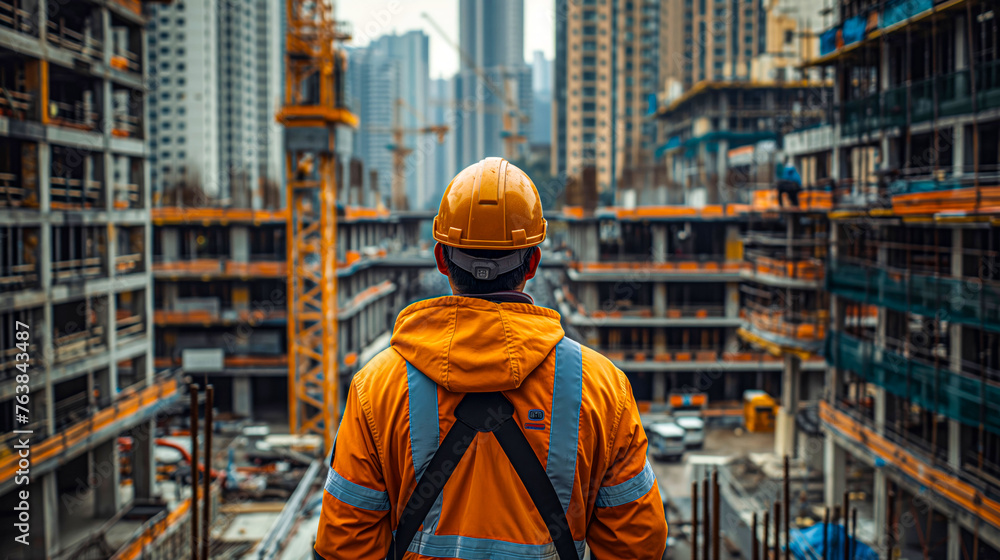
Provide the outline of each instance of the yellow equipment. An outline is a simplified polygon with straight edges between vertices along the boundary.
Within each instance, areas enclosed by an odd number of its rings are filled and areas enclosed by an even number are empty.
[[[462,249],[517,250],[539,245],[545,238],[547,224],[542,215],[542,206],[538,192],[530,178],[520,169],[502,158],[489,157],[462,170],[447,187],[433,225],[433,238],[441,244]]]
[[[775,427],[775,417],[777,406],[774,399],[764,391],[756,390],[749,390],[744,392],[743,397],[744,421],[747,431],[755,433],[769,433],[774,431]]]
[[[339,385],[337,356],[336,269],[336,187],[334,170],[335,130],[338,125],[356,126],[357,118],[343,107],[341,94],[346,57],[333,43],[349,39],[349,34],[339,31],[329,2],[314,0],[287,0],[286,11],[285,99],[275,119],[285,127],[288,220],[287,225],[287,264],[289,416],[290,430],[293,434],[316,434],[322,437],[327,452],[331,449],[338,422],[339,406],[338,397]]]

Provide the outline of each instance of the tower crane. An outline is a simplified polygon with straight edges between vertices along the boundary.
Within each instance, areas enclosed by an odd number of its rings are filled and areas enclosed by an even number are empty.
[[[285,127],[287,190],[287,265],[289,422],[291,433],[321,435],[326,453],[331,449],[339,414],[339,374],[337,357],[336,198],[337,187],[334,172],[336,128],[340,126],[357,127],[357,117],[343,107],[342,79],[346,64],[346,55],[335,47],[335,42],[349,39],[350,35],[335,21],[330,0],[286,0],[285,96],[275,119]]]
[[[509,160],[516,159],[516,151],[517,145],[526,141],[526,136],[518,132],[518,124],[528,122],[530,118],[521,111],[516,100],[513,96],[513,88],[510,83],[511,79],[503,67],[500,71],[503,76],[502,89],[497,87],[482,68],[456,43],[451,39],[440,25],[428,14],[428,13],[424,12],[420,15],[429,23],[448,45],[456,51],[464,64],[468,66],[492,93],[502,100],[503,106],[501,135],[504,142],[504,157]]]
[[[445,134],[449,132],[449,126],[441,124],[420,126],[413,128],[406,128],[402,127],[401,110],[407,103],[401,98],[397,98],[394,103],[393,124],[392,128],[368,127],[368,131],[376,133],[392,133],[392,143],[386,147],[393,153],[393,171],[391,187],[392,210],[404,210],[408,209],[405,185],[405,159],[413,150],[405,145],[405,134],[436,134],[438,143],[443,143]]]

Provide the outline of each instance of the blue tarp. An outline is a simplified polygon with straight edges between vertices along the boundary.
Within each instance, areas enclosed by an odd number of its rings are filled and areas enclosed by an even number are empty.
[[[823,548],[823,532],[827,524],[819,523],[805,530],[791,529],[791,552],[796,560],[821,560],[827,557]],[[845,529],[842,525],[831,525],[828,530],[827,538],[831,558],[844,558],[844,546],[857,546],[851,558],[855,560],[878,560],[878,556],[872,548],[861,542],[849,538]]]
[[[887,27],[932,8],[932,0],[894,0],[886,5],[881,15],[880,27]]]
[[[836,41],[837,33],[839,30],[839,26],[836,26],[823,32],[820,37],[820,55],[822,56],[830,53],[837,49]]]
[[[845,21],[843,25],[843,43],[845,46],[856,42],[862,39],[864,35],[867,23],[866,18],[858,17],[854,17]]]

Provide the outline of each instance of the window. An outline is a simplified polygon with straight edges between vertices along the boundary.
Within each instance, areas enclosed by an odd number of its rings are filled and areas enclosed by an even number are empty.
[[[170,106],[165,106],[161,108],[160,112],[162,115],[166,115],[170,114],[171,110]]]
[[[585,112],[591,112],[596,110],[596,103],[592,102],[586,102],[582,104],[582,110]]]
[[[185,19],[182,17],[180,17],[176,19],[176,24],[180,26],[183,26],[185,23]]]

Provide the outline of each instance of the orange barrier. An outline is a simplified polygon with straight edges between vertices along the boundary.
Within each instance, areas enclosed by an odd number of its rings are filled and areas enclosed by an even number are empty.
[[[262,278],[278,278],[286,276],[286,263],[282,261],[234,262],[236,261],[225,261],[225,273],[229,275],[240,276],[252,276]]]
[[[995,211],[1000,205],[1000,186],[979,187],[978,193],[975,187],[936,190],[924,192],[895,195],[892,198],[892,211],[898,215],[917,215],[934,214],[942,212],[980,212]]]
[[[633,208],[605,207],[597,209],[597,214],[612,213],[618,220],[640,220],[660,218],[680,219],[684,218],[703,219],[713,219],[738,216],[749,211],[750,206],[745,204],[728,204],[724,206],[719,204],[698,208],[680,205],[646,205]],[[562,212],[563,218],[576,219],[583,219],[585,216],[583,206],[564,206]]]
[[[390,214],[389,210],[384,208],[373,208],[354,206],[348,206],[344,208],[344,214],[343,219],[347,221],[366,219],[375,219],[388,217]]]
[[[676,261],[660,263],[641,261],[612,261],[584,262],[574,261],[569,264],[579,272],[604,272],[627,271],[656,272],[701,273],[715,273],[719,272],[730,273],[739,272],[743,266],[743,261]]]
[[[224,365],[227,367],[239,368],[246,367],[281,367],[287,366],[287,355],[277,355],[275,356],[229,356],[224,358]],[[182,364],[181,358],[173,358],[160,356],[154,358],[154,365],[158,368],[176,367]]]
[[[613,361],[644,361],[667,362],[714,362],[718,361],[727,362],[732,361],[736,362],[759,361],[772,362],[781,360],[781,358],[764,352],[719,352],[715,350],[684,350],[653,353],[652,351],[636,350],[629,351],[613,350],[604,350],[599,351],[606,357]]]
[[[176,394],[179,390],[177,379],[169,379],[119,399],[114,406],[102,409],[86,420],[64,429],[31,447],[31,460],[33,465],[38,465],[45,461],[56,457],[100,430],[109,426],[119,420],[133,416],[164,398]],[[19,457],[14,453],[0,459],[0,480],[5,481],[13,477],[18,468]]]
[[[832,209],[832,195],[831,191],[801,190],[798,194],[799,206],[781,206],[777,189],[761,189],[753,192],[752,201],[750,206],[753,211],[774,211],[790,209],[817,211],[828,211]]]
[[[788,323],[779,315],[755,311],[749,311],[746,315],[747,319],[755,328],[790,338],[805,340],[821,340],[825,338],[827,315],[825,311],[818,312],[814,322],[800,323]]]
[[[191,259],[189,260],[181,260],[169,262],[159,262],[153,264],[153,272],[165,272],[179,274],[214,274],[222,272],[222,262],[217,259]]]
[[[263,223],[284,223],[289,215],[286,209],[272,210],[256,210],[245,208],[222,208],[200,207],[187,208],[183,207],[156,207],[151,210],[151,218],[155,225],[170,224],[200,223],[206,225],[213,223],[225,224],[230,222],[258,224]]]
[[[380,283],[370,286],[353,296],[343,308],[348,310],[360,304],[366,300],[388,291],[395,286],[391,280],[386,280]]]
[[[951,474],[916,457],[911,453],[883,437],[870,428],[852,418],[847,414],[834,408],[826,400],[821,400],[819,404],[820,419],[845,436],[866,447],[871,452],[902,471],[921,485],[929,488],[969,511],[975,516],[995,526],[1000,526],[1000,503],[988,498],[972,486]]]
[[[821,260],[815,259],[792,261],[767,257],[757,257],[748,263],[746,268],[759,273],[788,278],[793,278],[807,280],[821,280],[824,276],[824,266]]]
[[[156,310],[154,314],[154,323],[160,326],[167,325],[204,324],[222,322],[222,316],[205,310],[180,311],[166,310]],[[259,310],[241,310],[236,315],[239,321],[253,323],[268,320],[286,319],[287,315],[286,310],[273,310],[266,312]]]

